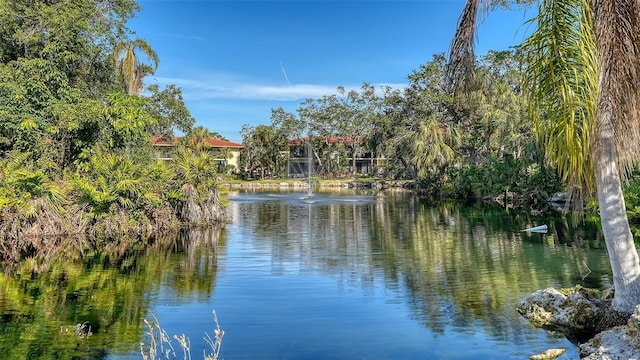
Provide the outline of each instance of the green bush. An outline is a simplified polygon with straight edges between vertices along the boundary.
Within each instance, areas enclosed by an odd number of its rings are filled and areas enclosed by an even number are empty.
[[[560,191],[562,184],[553,172],[536,164],[526,164],[522,161],[509,157],[499,159],[495,158],[486,163],[478,165],[467,165],[457,168],[449,168],[444,178],[438,179],[434,177],[422,179],[420,185],[427,188],[440,187],[444,196],[451,198],[473,201],[488,198],[493,199],[507,192],[513,197],[514,201],[523,206],[543,207],[549,197],[554,193]]]

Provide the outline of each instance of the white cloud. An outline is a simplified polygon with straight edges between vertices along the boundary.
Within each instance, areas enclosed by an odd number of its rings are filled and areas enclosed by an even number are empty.
[[[223,99],[248,100],[283,101],[291,101],[304,100],[310,98],[319,98],[323,96],[337,93],[337,88],[339,84],[334,86],[324,85],[303,84],[287,85],[271,85],[247,82],[222,75],[223,76],[215,76],[208,79],[196,79],[176,78],[158,77],[157,80],[160,84],[174,84],[181,88],[186,99],[190,100]],[[376,87],[389,86],[393,88],[404,88],[407,84],[375,84]],[[347,91],[352,90],[358,90],[360,85],[355,86],[344,86]]]

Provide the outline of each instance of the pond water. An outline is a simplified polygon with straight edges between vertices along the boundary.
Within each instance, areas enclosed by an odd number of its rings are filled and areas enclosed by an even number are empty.
[[[234,221],[223,230],[188,231],[176,239],[165,239],[138,251],[113,255],[87,254],[81,259],[68,259],[35,276],[27,267],[0,278],[0,358],[25,359],[105,358],[116,359],[141,358],[140,341],[150,342],[143,319],[154,316],[167,334],[189,336],[192,359],[201,359],[209,349],[203,335],[214,333],[213,309],[224,332],[221,359],[246,359],[523,359],[552,347],[568,349],[559,359],[578,359],[577,348],[560,335],[534,328],[516,313],[516,302],[539,288],[581,285],[600,288],[612,286],[605,246],[596,227],[571,228],[565,221],[453,204],[434,204],[404,192],[318,194],[312,199],[303,199],[304,193],[231,192],[229,198]],[[548,234],[525,233],[520,230],[544,223],[550,225]]]

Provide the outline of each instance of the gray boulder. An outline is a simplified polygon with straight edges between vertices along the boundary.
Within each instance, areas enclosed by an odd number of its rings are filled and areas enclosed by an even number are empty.
[[[640,306],[637,306],[634,312],[625,325],[617,326],[611,329],[598,333],[594,338],[583,344],[579,345],[581,359],[594,360],[617,360],[640,359],[640,339],[638,336],[640,325]]]
[[[604,299],[600,291],[586,288],[579,286],[573,288],[561,289],[549,288],[537,291],[519,302],[515,309],[535,326],[549,330],[562,332],[571,342],[577,345],[585,343],[601,332],[626,323],[630,315],[620,314],[612,309],[610,300]]]

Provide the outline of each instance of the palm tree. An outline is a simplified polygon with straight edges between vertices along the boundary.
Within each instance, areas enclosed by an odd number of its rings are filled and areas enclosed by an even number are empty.
[[[188,141],[187,146],[198,152],[202,152],[207,151],[211,148],[211,144],[207,141],[212,138],[213,134],[204,126],[197,126],[191,130],[188,137],[184,140]]]
[[[595,174],[602,227],[613,271],[615,294],[613,302],[614,309],[623,312],[632,313],[636,305],[640,304],[640,263],[629,224],[621,184],[621,175],[626,176],[638,158],[638,153],[640,142],[640,120],[638,111],[640,110],[640,59],[638,55],[640,51],[640,6],[636,1],[622,0],[605,0],[595,2],[594,13],[595,36],[599,59],[597,74],[599,92],[596,102],[595,130],[591,143],[595,168]]]
[[[457,26],[456,32],[450,46],[449,57],[449,61],[447,65],[447,75],[450,81],[450,85],[454,85],[454,89],[461,85],[468,87],[475,68],[475,53],[474,48],[475,42],[475,33],[477,26],[478,9],[480,4],[480,0],[467,0],[464,7]],[[485,0],[485,4],[489,1]]]
[[[423,177],[430,173],[443,173],[446,165],[455,160],[455,152],[452,145],[457,142],[459,136],[453,127],[437,120],[435,114],[429,114],[427,118],[420,123],[418,131],[412,133],[413,160],[416,167],[419,172],[419,176]]]
[[[147,41],[141,39],[137,39],[132,41],[121,43],[116,46],[114,52],[114,62],[120,76],[122,76],[125,86],[128,95],[139,95],[142,90],[142,81],[145,76],[154,73],[157,68],[159,60],[157,53],[151,47]],[[139,55],[136,51],[143,52],[152,63],[151,65],[142,63]]]
[[[530,112],[535,122],[537,135],[547,154],[547,159],[557,164],[559,171],[568,184],[576,204],[582,203],[582,197],[597,193],[603,232],[612,267],[615,290],[613,309],[623,313],[632,313],[636,305],[640,303],[640,262],[629,226],[621,184],[638,157],[640,142],[639,100],[640,92],[640,5],[634,1],[541,0],[536,30],[523,44],[526,56],[524,90],[530,102]],[[474,58],[473,49],[476,15],[471,16],[468,12],[477,12],[479,0],[468,0],[451,47],[449,71],[451,83],[456,89],[469,84]]]

